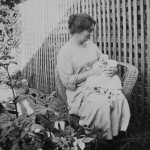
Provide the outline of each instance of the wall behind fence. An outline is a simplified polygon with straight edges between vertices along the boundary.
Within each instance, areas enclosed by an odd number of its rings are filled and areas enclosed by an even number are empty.
[[[136,66],[139,70],[138,80],[133,92],[132,101],[130,104],[133,112],[143,119],[148,119],[150,112],[150,1],[148,0],[31,0],[19,6],[22,14],[23,32],[22,53],[22,57],[20,57],[21,66],[24,75],[30,82],[31,86],[40,90],[46,93],[49,93],[55,90],[55,81],[54,74],[56,62],[56,56],[62,45],[68,41],[69,37],[67,26],[67,22],[69,14],[84,12],[89,14],[94,17],[97,23],[94,36],[91,38],[103,52],[108,54],[113,59],[120,61],[127,62]]]

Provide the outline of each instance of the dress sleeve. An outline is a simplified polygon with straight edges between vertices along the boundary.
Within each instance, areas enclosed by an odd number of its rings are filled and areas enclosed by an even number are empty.
[[[61,52],[60,52],[57,57],[57,66],[60,78],[64,86],[68,89],[74,91],[76,88],[76,82],[78,74],[74,74],[73,71],[73,66],[71,58],[68,53],[64,52],[65,53]]]

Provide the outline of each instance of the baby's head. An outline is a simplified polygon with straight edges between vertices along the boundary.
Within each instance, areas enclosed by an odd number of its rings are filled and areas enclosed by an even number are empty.
[[[107,63],[109,59],[108,55],[106,54],[101,54],[100,57],[99,61],[102,63]]]
[[[99,61],[98,61],[94,64],[92,68],[95,69],[102,68],[106,68],[108,65],[108,60],[109,62],[108,55],[104,54],[101,54]]]
[[[109,59],[108,55],[106,54],[101,54],[100,57],[99,61],[98,61],[94,64],[92,68],[95,69],[100,68],[98,67],[102,68],[113,67],[117,67],[117,61]]]
[[[99,61],[99,65],[104,68],[108,66],[108,64],[109,58],[107,54],[101,54],[100,57]]]
[[[117,67],[117,61],[110,59],[109,58],[107,54],[101,54],[99,61],[104,67]]]

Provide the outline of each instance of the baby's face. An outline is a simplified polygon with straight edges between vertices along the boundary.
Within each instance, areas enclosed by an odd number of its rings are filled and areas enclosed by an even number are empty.
[[[103,53],[100,57],[100,60],[98,60],[102,63],[108,63],[109,57],[108,59],[108,55],[104,54]]]
[[[94,64],[92,68],[95,69],[102,68],[106,68],[108,66],[108,62],[109,60],[108,55],[104,54],[101,54],[99,61]]]

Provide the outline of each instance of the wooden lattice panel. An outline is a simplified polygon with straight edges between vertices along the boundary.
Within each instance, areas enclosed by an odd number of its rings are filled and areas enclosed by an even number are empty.
[[[33,87],[46,92],[52,92],[55,88],[55,78],[54,74],[56,62],[57,55],[60,49],[69,39],[68,27],[67,22],[70,14],[84,12],[90,14],[96,20],[97,24],[95,28],[94,34],[91,38],[98,46],[102,51],[103,53],[107,53],[111,58],[116,60],[126,62],[135,65],[139,69],[139,73],[138,80],[133,93],[132,97],[132,101],[130,101],[131,111],[140,116],[143,117],[143,116],[147,118],[150,113],[150,1],[148,0],[62,0],[53,0],[49,1],[47,0],[44,2],[42,2],[42,9],[40,8],[41,11],[37,11],[36,18],[43,21],[42,16],[46,18],[42,23],[46,25],[45,26],[44,40],[40,47],[32,52],[41,37],[37,26],[33,29],[37,31],[36,37],[34,34],[33,38],[37,43],[26,42],[29,44],[28,49],[25,49],[25,57],[30,57],[34,52],[33,58],[30,59],[25,68],[24,73],[27,78],[31,78],[31,76],[35,75],[33,81]],[[51,22],[49,25],[48,17],[49,19],[52,13],[56,14],[51,18]],[[30,9],[30,15],[34,12]],[[51,32],[49,32],[48,28],[52,28]],[[57,5],[57,10],[53,7]],[[30,35],[29,39],[31,39],[33,35]],[[121,73],[125,70],[120,69]],[[28,37],[24,38],[28,40]],[[45,34],[48,32],[50,34]],[[27,11],[26,9],[23,11]],[[47,11],[49,10],[53,12]]]

